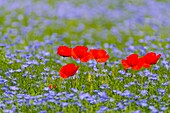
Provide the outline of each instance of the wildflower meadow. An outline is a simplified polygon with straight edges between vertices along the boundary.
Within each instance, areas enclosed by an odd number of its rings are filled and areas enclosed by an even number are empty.
[[[170,1],[168,0],[86,0],[0,0],[0,113],[170,113]]]

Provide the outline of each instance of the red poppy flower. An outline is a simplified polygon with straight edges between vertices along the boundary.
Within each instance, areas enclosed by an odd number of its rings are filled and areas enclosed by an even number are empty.
[[[57,50],[57,54],[60,56],[67,57],[71,57],[72,50],[73,49],[66,46],[59,46]]]
[[[80,67],[75,65],[75,64],[69,63],[71,64],[68,64],[64,66],[62,66],[59,72],[61,77],[63,78],[67,78],[74,75],[78,69]]]
[[[127,60],[123,59],[122,58],[122,62],[121,60],[123,66],[125,69],[132,68],[133,70],[137,70],[141,69],[144,63],[144,58],[142,57],[143,58],[138,58],[138,54],[133,54],[129,55],[126,59]]]
[[[138,61],[137,65],[133,66],[132,69],[135,70],[140,70],[143,66],[145,61],[144,57],[142,57],[138,59]]]
[[[105,50],[101,49],[91,49],[90,52],[91,53],[93,57],[92,58],[96,60],[98,62],[103,63],[101,62],[106,62],[109,58],[109,56]]]
[[[53,87],[51,83],[48,87],[50,88],[48,89],[52,89]]]
[[[145,62],[143,66],[146,68],[147,68],[151,67],[149,66],[152,65],[156,64],[159,59],[161,56],[161,54],[156,55],[156,53],[152,52],[147,53],[144,57],[145,61]]]
[[[75,46],[77,47],[73,48],[72,52],[72,56],[75,60],[80,59],[81,62],[86,62],[91,59],[91,55],[88,51],[87,53],[88,49],[86,46]]]
[[[80,58],[80,61],[83,62],[87,62],[88,61],[93,57],[90,52],[87,52],[84,56]]]

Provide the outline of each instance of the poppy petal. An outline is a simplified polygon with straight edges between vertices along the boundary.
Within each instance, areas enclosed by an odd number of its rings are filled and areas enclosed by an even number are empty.
[[[66,73],[60,72],[60,76],[63,78],[68,78],[70,76],[65,74]]]
[[[146,63],[151,65],[156,64],[161,55],[161,54],[156,55],[156,53],[154,52],[149,52],[145,55],[146,59]],[[146,65],[146,67],[147,67],[147,66]]]
[[[150,64],[144,63],[143,65],[145,68],[149,68],[150,66]]]
[[[67,57],[71,57],[71,54],[72,48],[70,48],[66,46],[59,46],[57,49],[57,54],[60,56]]]
[[[127,60],[122,59],[121,64],[122,62],[122,64],[125,69],[130,68],[130,66],[127,62]]]
[[[74,53],[73,49],[71,53],[72,59],[73,57],[76,61],[79,57]]]
[[[68,64],[66,65],[61,67],[59,72],[61,77],[63,78],[67,78],[74,75],[78,69],[79,67],[80,66],[75,66],[77,65],[70,63],[72,64]]]
[[[128,64],[133,67],[133,66],[137,65],[138,61],[138,54],[132,54],[128,56],[127,59]]]
[[[90,53],[92,54],[92,59],[94,59],[98,62],[101,63],[106,62],[109,58],[109,56],[105,50],[101,49],[90,49]]]
[[[97,62],[101,63],[105,62],[109,59],[109,55],[106,55],[106,56],[102,58],[96,59]]]
[[[90,53],[87,53],[84,57],[80,58],[80,61],[83,62],[88,62],[92,57]]]
[[[141,57],[140,59],[139,57],[138,64],[132,67],[132,70],[140,70],[143,66],[145,62],[145,58],[143,57]]]
[[[75,46],[77,47],[73,48],[73,54],[74,52],[73,56],[74,54],[73,58],[76,59],[81,58],[85,56],[88,50],[89,49],[85,46]],[[76,55],[76,56],[75,57],[75,55]]]

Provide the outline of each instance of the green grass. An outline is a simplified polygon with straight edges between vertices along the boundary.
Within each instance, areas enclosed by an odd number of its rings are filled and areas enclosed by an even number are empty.
[[[50,67],[50,70],[54,70],[58,71],[61,66],[60,64],[56,64],[53,60],[57,58],[53,56],[52,57],[48,57],[48,59],[52,59],[45,65],[44,65],[29,67],[24,71],[27,71],[31,73],[29,74],[33,74],[37,75],[35,79],[30,79],[29,76],[25,78],[22,77],[22,73],[14,73],[12,74],[10,79],[3,75],[2,76],[8,80],[12,80],[13,78],[17,78],[17,83],[22,90],[17,93],[22,92],[26,89],[26,93],[31,95],[34,96],[39,95],[44,93],[43,88],[48,86],[50,84],[54,84],[58,87],[53,91],[56,91],[56,93],[66,91],[66,92],[70,92],[70,88],[76,88],[81,91],[88,92],[92,95],[93,93],[94,95],[93,90],[100,89],[99,86],[100,86],[104,83],[109,85],[111,89],[110,90],[106,90],[108,96],[114,98],[115,100],[116,101],[112,102],[99,103],[95,105],[90,105],[85,99],[82,103],[88,110],[84,112],[86,112],[91,113],[99,109],[100,106],[104,106],[115,107],[116,105],[115,103],[120,101],[125,98],[118,95],[112,93],[112,90],[119,90],[121,91],[128,90],[132,92],[137,95],[140,95],[138,91],[139,90],[143,90],[143,87],[137,86],[131,86],[125,90],[124,85],[135,80],[137,80],[140,84],[144,84],[145,81],[148,81],[148,77],[141,77],[137,75],[136,76],[136,72],[129,70],[129,73],[133,73],[133,76],[129,77],[123,77],[125,75],[120,75],[118,72],[119,69],[122,69],[122,66],[120,64],[118,68],[105,66],[105,69],[108,69],[108,71],[113,71],[113,75],[108,75],[107,71],[105,76],[96,78],[95,75],[89,74],[83,74],[83,72],[94,72],[94,70],[88,67],[88,64],[81,64],[80,67],[80,75],[79,73],[80,78],[73,79],[63,80],[60,78],[53,80],[52,81],[50,73],[47,77],[47,82],[44,84],[40,74],[43,71],[44,67]],[[54,112],[62,110],[64,112],[68,112],[72,111],[79,112],[76,110],[78,110],[76,106],[69,106],[66,108],[62,108],[58,109],[57,105],[56,105],[52,103],[47,104],[54,107],[52,109],[48,109],[46,105],[39,107],[34,106],[27,107],[29,106],[22,106],[19,111],[26,112],[33,112],[42,110],[46,110],[49,112]],[[161,83],[165,82],[165,81],[169,81],[169,78],[166,80],[162,77],[164,73],[165,74],[169,75],[170,74],[167,69],[161,68],[160,70],[156,71],[152,71],[152,69],[150,69],[153,73],[157,73],[159,76],[159,80],[160,81],[156,82],[156,87],[151,84],[149,85],[148,90],[149,95],[144,97],[145,99],[150,97],[150,95],[158,95],[157,92],[157,88],[165,88],[162,86],[160,87]],[[5,64],[6,60],[2,59],[1,64],[4,67],[0,67],[4,72],[9,69],[16,69],[20,68],[21,64],[17,63],[15,63],[11,65]],[[140,110],[144,112],[149,112],[148,108],[143,107],[139,107],[135,104],[131,104],[125,111],[128,112],[135,110]],[[167,94],[170,93],[168,89],[166,94],[163,98],[162,101],[167,102],[168,98]],[[121,81],[114,79],[121,76],[122,77],[124,78],[123,82],[119,82]],[[152,100],[148,101],[154,103],[158,106],[159,106],[159,102]],[[99,68],[100,69],[98,73],[102,73],[101,71],[102,69],[100,64],[98,64]],[[10,85],[15,85],[9,82],[7,83],[10,87]],[[83,89],[82,90],[82,85],[83,85],[87,86]],[[70,59],[67,60],[70,62],[75,62]],[[10,109],[11,107],[9,104],[8,108]],[[66,86],[63,89],[62,86]],[[119,111],[119,112],[123,112],[123,111]],[[29,109],[29,111],[26,110]],[[168,85],[167,88],[169,87]]]

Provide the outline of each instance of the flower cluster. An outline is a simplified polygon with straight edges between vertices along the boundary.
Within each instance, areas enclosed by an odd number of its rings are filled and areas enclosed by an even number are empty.
[[[129,55],[126,59],[122,59],[122,60],[121,62],[125,70],[129,68],[132,68],[132,70],[140,70],[142,67],[147,68],[148,68],[152,65],[156,64],[159,59],[161,55],[161,54],[156,55],[156,53],[154,52],[148,52],[146,55],[139,58],[138,55],[139,54],[133,54]]]
[[[84,46],[77,46],[73,48],[70,48],[66,46],[59,46],[57,50],[57,54],[60,56],[65,57],[70,57],[76,60],[80,60],[82,62],[88,62],[89,60],[93,60],[93,59],[100,63],[102,63],[106,62],[109,58],[109,56],[105,50],[101,49],[90,49],[88,52],[88,47]],[[61,68],[59,72],[61,77],[63,78],[67,78],[74,75],[78,69],[79,67],[80,66],[75,66],[77,65],[70,63],[72,64],[68,64],[62,67]]]
[[[82,62],[87,62],[92,59],[94,59],[98,62],[103,63],[101,62],[106,62],[109,58],[109,56],[105,50],[101,49],[90,49],[88,52],[88,48],[85,46],[77,46],[73,48],[70,48],[66,46],[59,46],[57,50],[57,54],[60,56],[67,57],[71,57],[76,60],[80,60]]]

